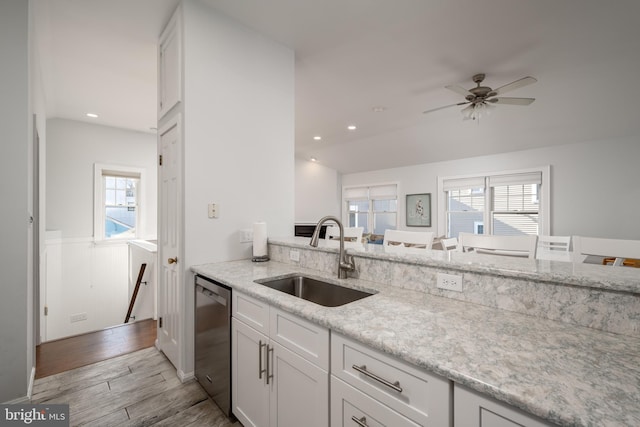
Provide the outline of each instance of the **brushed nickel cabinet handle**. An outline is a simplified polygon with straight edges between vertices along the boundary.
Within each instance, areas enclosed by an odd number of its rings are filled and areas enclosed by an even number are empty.
[[[262,354],[263,354],[262,349],[267,346],[267,343],[263,344],[261,340],[259,342],[258,356],[259,366],[259,379],[262,379],[262,374],[266,372],[266,371],[263,367],[263,366],[262,359],[263,361]]]
[[[358,366],[354,364],[352,367],[355,370],[394,390],[400,393],[404,390],[400,386],[400,381],[391,382],[367,370],[366,365]]]
[[[354,416],[351,417],[352,421],[353,421],[361,427],[368,427],[368,425],[366,422],[366,418],[364,415],[363,417],[359,419]]]
[[[272,370],[270,369],[269,356],[271,353],[271,364],[273,364],[273,354],[274,348],[269,345],[267,345],[267,349],[266,368],[266,384],[270,384],[270,379],[273,379],[274,376]]]

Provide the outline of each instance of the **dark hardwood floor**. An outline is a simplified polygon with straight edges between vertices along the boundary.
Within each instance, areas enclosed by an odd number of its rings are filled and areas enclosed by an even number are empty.
[[[148,319],[132,323],[117,326],[98,331],[44,343],[36,347],[36,379],[45,377],[115,357],[153,346],[156,338],[156,320]]]

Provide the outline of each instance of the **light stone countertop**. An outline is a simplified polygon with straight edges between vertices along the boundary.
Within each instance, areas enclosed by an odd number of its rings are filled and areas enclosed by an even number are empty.
[[[365,344],[464,385],[554,423],[565,426],[640,426],[640,339],[513,313],[358,279],[339,279],[319,271],[276,262],[254,263],[247,260],[192,266],[192,271],[331,329]],[[327,308],[257,284],[253,280],[284,275],[297,272],[345,286],[376,291],[376,295],[339,307]]]
[[[372,244],[360,244],[350,243],[345,246],[347,253],[359,257],[400,262],[409,264],[424,265],[446,269],[475,272],[545,282],[640,294],[640,268],[624,267],[626,268],[562,261],[539,260],[517,257],[499,256],[451,251],[429,250]],[[278,237],[269,239],[270,244],[309,249],[309,237]],[[319,246],[313,250],[338,253],[338,242],[327,242],[320,238]]]

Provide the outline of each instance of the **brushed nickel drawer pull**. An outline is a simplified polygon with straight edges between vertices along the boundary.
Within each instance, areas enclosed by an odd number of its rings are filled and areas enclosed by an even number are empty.
[[[353,421],[361,427],[368,427],[368,425],[366,422],[366,418],[364,415],[363,417],[359,419],[354,416],[351,417],[352,421]]]
[[[371,378],[392,389],[400,393],[404,390],[400,386],[400,381],[391,382],[371,372],[367,371],[366,365],[358,366],[354,364],[352,367],[355,370]]]

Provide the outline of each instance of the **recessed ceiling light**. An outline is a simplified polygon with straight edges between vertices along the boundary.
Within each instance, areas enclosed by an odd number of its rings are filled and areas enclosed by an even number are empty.
[[[312,138],[317,141],[318,141],[322,139],[321,136],[320,136],[317,135]]]
[[[98,115],[94,113],[86,113],[86,116],[92,118],[98,118]]]
[[[152,131],[157,131],[158,130],[157,127],[150,127],[149,129]]]
[[[310,160],[312,162],[317,162],[317,159],[315,157],[311,157]]]
[[[347,128],[347,129],[352,131],[357,129],[358,128],[354,125],[349,125]]]
[[[382,106],[374,106],[373,108],[372,106],[372,111],[375,112],[382,112],[386,110],[386,107]]]

